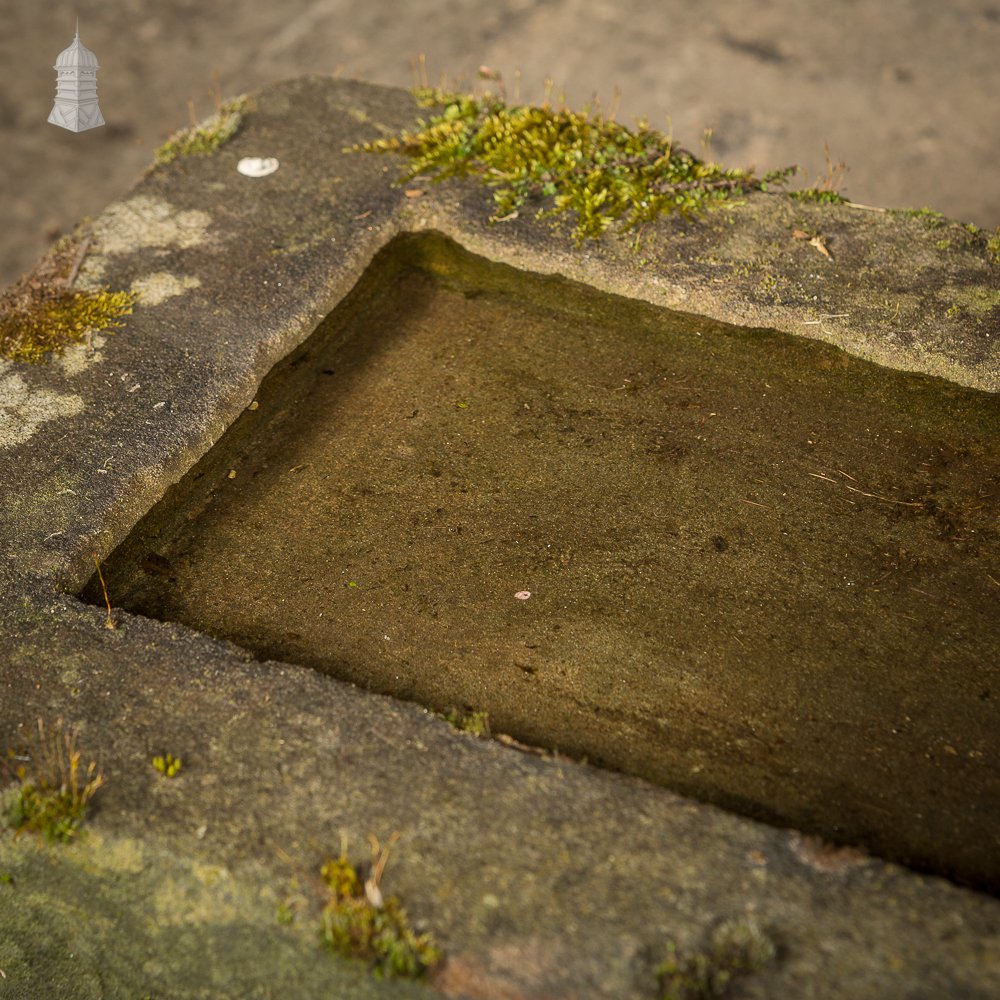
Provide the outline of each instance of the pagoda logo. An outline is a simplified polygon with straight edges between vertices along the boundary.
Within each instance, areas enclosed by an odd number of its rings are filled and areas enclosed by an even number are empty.
[[[83,45],[79,36],[79,19],[77,19],[76,37],[71,45],[58,55],[54,68],[57,73],[57,94],[48,122],[75,132],[79,132],[104,125],[105,121],[98,105],[96,75],[99,66],[96,55]]]

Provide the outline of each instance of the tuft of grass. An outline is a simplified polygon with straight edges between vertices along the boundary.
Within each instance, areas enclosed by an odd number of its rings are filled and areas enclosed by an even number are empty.
[[[248,102],[244,95],[221,103],[215,112],[202,122],[174,133],[155,153],[155,162],[159,165],[165,165],[180,157],[193,155],[200,156],[207,156],[213,153],[222,145],[235,136],[241,126]]]
[[[642,121],[632,131],[597,111],[576,112],[550,106],[510,106],[500,97],[489,94],[479,97],[423,87],[415,92],[422,106],[439,108],[428,120],[419,120],[419,130],[353,147],[349,151],[406,154],[412,161],[401,184],[423,174],[439,181],[456,175],[475,175],[494,190],[492,222],[509,220],[529,204],[537,205],[536,218],[574,214],[576,241],[598,237],[617,219],[629,230],[665,213],[696,215],[733,198],[785,182],[795,167],[757,177],[750,170],[726,168],[700,159]]]
[[[81,342],[90,334],[118,329],[124,316],[131,314],[137,297],[135,293],[102,289],[95,291],[73,291],[72,285],[76,272],[89,244],[89,240],[82,243],[72,238],[64,238],[56,243],[31,273],[22,277],[0,296],[0,355],[15,361],[38,363],[61,353],[68,344]]]
[[[751,919],[731,919],[720,922],[710,934],[707,948],[703,951],[683,953],[673,941],[667,943],[667,957],[657,968],[660,1000],[715,1000],[726,997],[739,979],[761,969],[776,959],[776,948],[769,936]]]
[[[444,718],[450,725],[459,730],[480,737],[487,737],[491,734],[488,711],[464,710],[453,708],[444,714]]]
[[[388,858],[390,845],[396,839],[395,835],[385,847],[380,846],[376,837],[370,837],[371,861],[356,865],[348,860],[346,837],[342,837],[340,856],[323,864],[320,875],[330,896],[323,910],[320,934],[323,942],[337,954],[368,962],[377,976],[398,977],[420,977],[440,962],[442,955],[429,934],[416,934],[398,897],[383,896],[380,884]]]
[[[13,771],[18,783],[7,805],[8,822],[16,832],[32,831],[50,841],[65,842],[75,839],[85,818],[89,802],[106,781],[93,761],[82,767],[82,753],[77,747],[77,730],[66,727],[61,718],[49,727],[39,718],[23,755],[8,749],[8,759],[15,762]]]

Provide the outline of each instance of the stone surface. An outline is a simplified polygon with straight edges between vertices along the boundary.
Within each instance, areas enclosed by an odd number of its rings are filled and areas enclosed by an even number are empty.
[[[344,996],[419,995],[420,987],[382,986],[317,951],[315,873],[346,830],[353,845],[401,831],[385,882],[436,935],[450,958],[432,986],[453,997],[651,997],[668,937],[697,949],[719,918],[752,914],[778,943],[780,962],[747,981],[746,996],[989,998],[1000,990],[1000,903],[988,896],[691,802],[642,781],[464,736],[418,707],[375,696],[298,667],[253,661],[245,652],[183,628],[117,612],[117,629],[104,628],[105,613],[72,597],[112,548],[253,400],[259,382],[350,290],[375,252],[399,231],[433,226],[485,257],[718,319],[821,337],[884,364],[996,391],[997,271],[973,246],[941,250],[916,219],[794,203],[764,194],[701,222],[666,221],[648,233],[641,264],[617,235],[582,247],[525,219],[488,227],[489,195],[469,182],[427,187],[419,198],[391,186],[397,163],[341,152],[345,146],[412,123],[417,112],[407,93],[306,77],[258,94],[245,130],[211,159],[179,161],[156,171],[91,225],[95,243],[80,280],[147,291],[123,331],[48,367],[18,369],[17,401],[77,397],[76,411],[19,405],[3,411],[16,429],[0,465],[0,744],[17,746],[22,724],[62,716],[81,726],[81,744],[98,757],[109,782],[96,799],[91,839],[63,850],[0,838],[0,933],[0,996],[315,996],[321,988]],[[267,922],[295,875],[306,903],[291,929]],[[243,178],[235,164],[247,155],[276,156],[282,167],[266,178]],[[164,750],[185,758],[181,776],[166,782],[149,765]],[[828,236],[832,262],[790,235],[793,225]]]

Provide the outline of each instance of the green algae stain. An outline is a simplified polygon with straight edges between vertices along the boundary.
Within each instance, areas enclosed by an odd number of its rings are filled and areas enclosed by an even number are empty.
[[[247,107],[248,99],[244,96],[232,99],[221,104],[216,112],[201,123],[179,131],[172,136],[156,151],[155,162],[159,165],[165,165],[180,157],[192,155],[205,156],[211,155],[222,145],[236,135],[242,123]]]
[[[475,175],[495,191],[491,223],[512,218],[531,202],[549,201],[536,210],[536,219],[574,212],[576,241],[598,237],[617,219],[629,230],[664,214],[696,215],[727,200],[783,183],[794,171],[794,167],[756,177],[750,170],[730,169],[701,160],[643,121],[633,131],[597,112],[577,112],[549,106],[508,106],[501,98],[488,94],[481,97],[424,89],[416,92],[421,105],[440,109],[427,120],[419,120],[420,130],[351,147],[351,151],[406,154],[412,161],[403,181],[423,175],[439,180],[458,175]]]

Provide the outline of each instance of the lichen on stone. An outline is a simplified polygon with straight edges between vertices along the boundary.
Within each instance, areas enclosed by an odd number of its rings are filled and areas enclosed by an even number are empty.
[[[475,175],[495,191],[492,222],[507,220],[532,201],[539,204],[536,217],[552,217],[568,211],[576,215],[574,235],[578,241],[599,236],[617,219],[629,230],[666,213],[696,214],[734,197],[784,182],[794,168],[756,176],[748,169],[730,169],[699,159],[641,120],[633,131],[597,111],[576,112],[550,106],[508,106],[502,98],[488,94],[480,97],[424,88],[416,93],[421,105],[440,109],[415,131],[350,148],[355,151],[405,154],[412,159],[403,182],[424,174],[438,180],[457,175]]]

